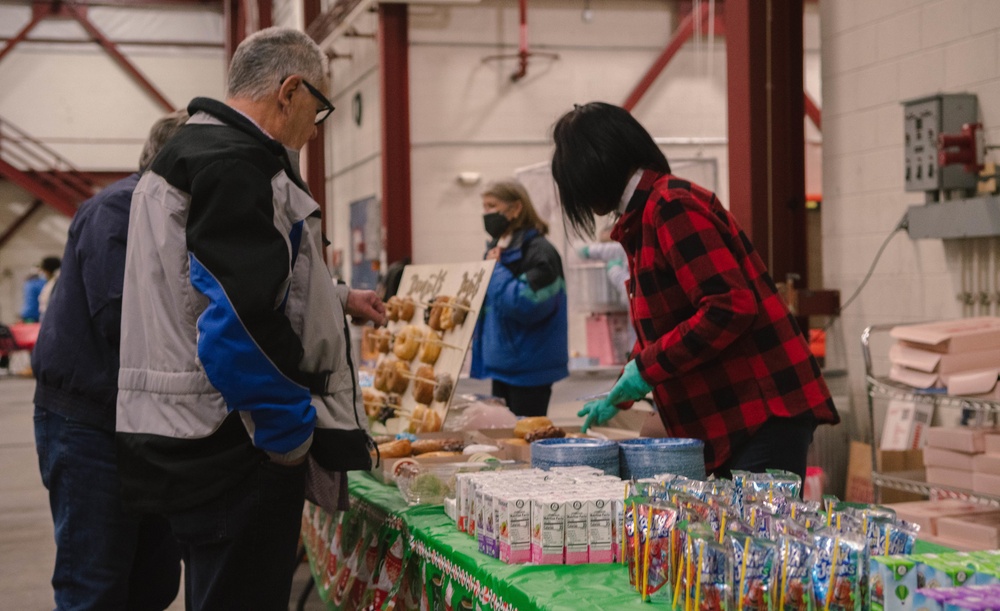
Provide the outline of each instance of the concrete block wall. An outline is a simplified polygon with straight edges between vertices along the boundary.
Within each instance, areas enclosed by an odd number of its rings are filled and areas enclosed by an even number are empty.
[[[838,0],[819,3],[821,19],[823,111],[823,238],[824,286],[840,289],[844,300],[858,288],[876,253],[911,204],[923,204],[923,194],[903,191],[903,109],[901,101],[938,93],[969,92],[978,94],[980,113],[988,144],[1000,141],[1000,3],[987,0]],[[868,325],[963,316],[963,310],[955,295],[961,290],[961,243],[936,240],[911,241],[903,231],[891,239],[865,289],[832,328],[828,364],[849,369],[855,415],[866,415],[867,404],[864,393],[864,368],[859,341],[862,330]],[[877,371],[885,372],[885,342],[877,352]]]

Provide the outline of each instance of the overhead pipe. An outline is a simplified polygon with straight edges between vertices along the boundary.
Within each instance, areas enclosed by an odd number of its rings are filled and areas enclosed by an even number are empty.
[[[490,61],[502,59],[515,58],[518,60],[518,69],[510,75],[511,82],[517,82],[522,79],[527,75],[527,70],[530,57],[547,57],[551,59],[558,59],[559,55],[555,53],[545,53],[531,52],[528,39],[527,0],[519,0],[519,49],[516,54],[496,55],[483,58],[484,63]]]

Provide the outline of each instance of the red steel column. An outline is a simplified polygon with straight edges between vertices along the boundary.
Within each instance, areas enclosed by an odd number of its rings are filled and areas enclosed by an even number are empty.
[[[326,121],[318,130],[317,136],[307,143],[306,164],[306,181],[314,200],[319,204],[324,230],[326,232],[326,178],[325,147],[325,134],[330,122]],[[305,29],[308,33],[311,24],[321,15],[321,0],[303,0]]]
[[[802,0],[729,0],[726,4],[730,210],[754,243],[776,281],[783,281],[788,273],[799,273],[801,286],[806,286],[806,259],[804,221],[804,133]]]
[[[380,4],[378,8],[379,18],[378,42],[380,59],[382,131],[382,218],[386,236],[385,247],[389,264],[412,255],[410,136],[408,70],[408,16],[406,4]]]

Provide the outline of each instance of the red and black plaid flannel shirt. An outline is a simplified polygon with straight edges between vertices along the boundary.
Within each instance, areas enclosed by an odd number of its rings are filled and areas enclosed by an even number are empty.
[[[631,317],[637,332],[636,359],[641,376],[654,387],[654,399],[669,435],[705,440],[706,467],[710,472],[723,465],[740,446],[771,417],[793,417],[811,411],[818,422],[840,422],[826,385],[800,329],[779,295],[758,253],[713,193],[678,177],[646,171],[611,236],[622,244],[628,256]]]

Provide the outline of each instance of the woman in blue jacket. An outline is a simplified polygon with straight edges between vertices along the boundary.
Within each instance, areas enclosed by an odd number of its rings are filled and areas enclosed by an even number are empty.
[[[549,226],[539,218],[525,189],[517,180],[494,182],[482,193],[484,226],[490,237],[484,258],[497,260],[473,338],[471,374],[476,379],[492,378],[492,394],[505,400],[509,408],[518,416],[542,416],[546,414],[553,383],[568,376],[568,341],[567,302],[561,257],[545,236]]]

